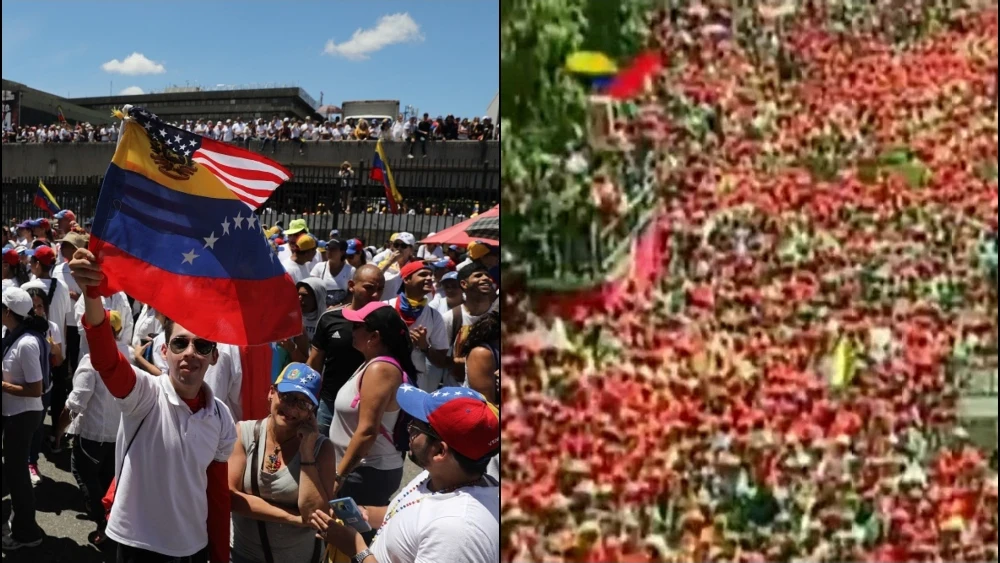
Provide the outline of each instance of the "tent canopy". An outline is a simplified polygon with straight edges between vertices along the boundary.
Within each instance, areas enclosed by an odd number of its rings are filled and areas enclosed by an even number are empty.
[[[475,217],[468,219],[457,224],[420,241],[421,244],[431,244],[454,245],[463,247],[474,241],[478,240],[489,244],[496,245],[500,244],[498,239],[471,235],[466,231],[475,224],[483,219],[494,218],[499,218],[500,212],[500,207],[498,205],[493,208]]]

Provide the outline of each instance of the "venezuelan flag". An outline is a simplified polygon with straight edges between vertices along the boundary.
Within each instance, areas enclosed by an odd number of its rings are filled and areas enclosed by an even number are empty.
[[[379,139],[376,145],[376,149],[372,167],[370,174],[370,179],[377,181],[383,184],[385,191],[387,201],[390,209],[393,214],[398,213],[398,204],[402,202],[403,198],[397,188],[386,158],[381,139]]]
[[[53,216],[61,211],[54,197],[41,180],[39,180],[38,188],[35,194],[33,202],[35,206],[49,213]]]
[[[199,336],[216,342],[240,345],[260,345],[302,334],[301,312],[294,284],[274,255],[250,205],[235,191],[237,186],[262,185],[263,181],[244,178],[269,174],[277,165],[247,151],[224,154],[208,139],[169,127],[144,110],[128,109],[121,138],[101,188],[89,246],[102,265],[106,277],[99,290],[105,297],[121,290],[156,309]]]

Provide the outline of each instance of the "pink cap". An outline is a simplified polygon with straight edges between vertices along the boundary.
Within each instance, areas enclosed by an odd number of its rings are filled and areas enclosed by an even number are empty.
[[[343,315],[348,321],[360,323],[365,321],[370,314],[380,309],[390,307],[386,302],[376,301],[370,303],[359,310],[355,310],[348,308],[343,309]]]

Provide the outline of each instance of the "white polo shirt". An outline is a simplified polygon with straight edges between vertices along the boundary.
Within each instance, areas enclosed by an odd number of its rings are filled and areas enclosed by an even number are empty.
[[[207,470],[212,461],[227,462],[236,440],[236,426],[228,407],[216,398],[209,385],[203,385],[206,407],[193,414],[174,389],[169,376],[156,377],[133,367],[138,379],[129,397],[115,401],[122,411],[122,422],[117,436],[116,457],[117,493],[107,528],[107,536],[121,544],[173,557],[191,556],[208,546]],[[133,441],[126,459],[123,452],[138,430],[140,435]]]

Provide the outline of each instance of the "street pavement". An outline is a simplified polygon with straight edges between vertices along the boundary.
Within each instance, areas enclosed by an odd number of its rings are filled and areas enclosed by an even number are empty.
[[[97,527],[85,516],[83,498],[70,471],[70,448],[59,454],[47,454],[47,447],[40,458],[39,467],[43,480],[36,488],[37,521],[46,534],[43,544],[37,548],[21,550],[2,554],[3,563],[115,563],[114,549],[105,554],[89,544],[86,537]],[[410,482],[421,470],[407,460],[401,487]],[[2,505],[2,518],[7,519],[10,514],[9,497],[4,497]],[[156,501],[151,499],[150,509],[155,511]]]

